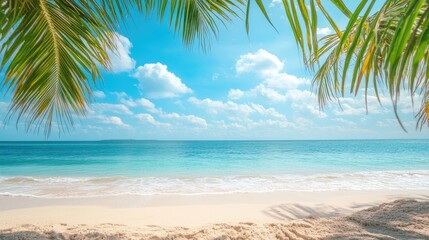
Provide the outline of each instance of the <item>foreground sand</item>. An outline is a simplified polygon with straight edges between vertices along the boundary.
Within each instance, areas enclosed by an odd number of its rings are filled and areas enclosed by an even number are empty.
[[[128,197],[90,199],[39,199],[0,197],[0,239],[429,239],[429,196],[427,191],[413,192],[402,191],[398,192],[363,191],[304,193],[296,192],[253,194],[236,194],[216,196],[174,196]]]

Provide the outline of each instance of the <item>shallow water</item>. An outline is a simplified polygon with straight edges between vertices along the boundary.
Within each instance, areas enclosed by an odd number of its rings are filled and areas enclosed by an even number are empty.
[[[0,142],[0,195],[19,195],[39,197],[72,197],[113,195],[194,194],[219,194],[235,192],[263,192],[293,190],[298,191],[326,191],[346,189],[361,190],[392,189],[412,189],[425,190],[429,189],[429,140],[350,140],[348,141],[107,141],[85,142]]]

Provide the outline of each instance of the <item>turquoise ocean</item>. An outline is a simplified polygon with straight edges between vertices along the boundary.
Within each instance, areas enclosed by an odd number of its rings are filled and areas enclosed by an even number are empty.
[[[186,195],[201,194],[222,194],[242,192],[309,191],[362,190],[394,190],[398,189],[419,190],[429,190],[429,140],[335,140],[330,141],[103,141],[79,142],[0,142],[0,196],[27,196],[43,198],[62,198],[102,196],[176,194]]]

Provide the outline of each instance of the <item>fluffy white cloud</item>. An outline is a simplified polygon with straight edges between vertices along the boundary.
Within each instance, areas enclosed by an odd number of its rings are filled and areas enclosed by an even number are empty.
[[[254,53],[250,53],[240,56],[236,63],[236,72],[240,74],[248,72],[251,73],[255,73],[264,80],[264,84],[270,87],[278,89],[293,89],[297,87],[302,84],[308,84],[309,82],[306,78],[299,78],[293,75],[290,75],[284,72],[282,72],[284,68],[284,63],[276,56],[266,51],[266,50],[261,49]]]
[[[121,118],[120,118],[116,116],[111,116],[109,117],[102,117],[101,119],[103,123],[110,124],[125,128],[131,128],[131,126],[127,124],[124,123]]]
[[[261,105],[252,103],[250,104],[239,104],[232,101],[228,101],[224,102],[222,101],[214,100],[207,98],[202,100],[194,97],[192,97],[187,100],[191,103],[199,107],[212,114],[225,113],[242,117],[247,117],[251,114],[258,114],[264,116],[279,118],[285,118],[285,116],[277,111],[273,108],[266,108]]]
[[[277,90],[270,88],[263,84],[259,84],[259,85],[252,89],[248,91],[243,91],[239,89],[231,89],[228,94],[228,98],[232,100],[236,100],[240,99],[244,97],[255,97],[260,96],[265,98],[273,102],[283,102],[287,99],[286,95],[279,93]]]
[[[244,96],[244,92],[239,89],[231,89],[228,93],[228,98],[233,100],[237,100],[243,97]]]
[[[97,90],[93,92],[93,95],[97,98],[101,98],[101,99],[106,97],[105,93],[102,91]]]
[[[135,100],[127,95],[126,94],[117,95],[119,96],[119,101],[129,107],[142,107],[151,112],[157,112],[160,110],[156,109],[154,102],[153,104],[150,100],[144,98],[140,98]]]
[[[117,33],[114,39],[114,43],[116,47],[114,51],[112,51],[108,50],[107,52],[111,62],[111,68],[110,70],[115,73],[124,72],[128,72],[134,69],[136,64],[136,61],[132,58],[130,56],[130,50],[132,46],[132,45],[128,38]]]
[[[138,99],[134,102],[138,105],[136,106],[141,106],[149,110],[150,111],[156,111],[154,103],[153,104],[150,100],[143,98],[139,98],[141,99]]]
[[[295,88],[302,84],[308,84],[309,82],[306,78],[299,78],[293,75],[290,75],[284,72],[283,71],[284,67],[284,63],[276,56],[266,51],[266,50],[261,49],[254,53],[250,53],[240,56],[236,63],[236,72],[239,74],[248,72],[251,73],[255,73],[264,80],[267,86],[280,89],[288,89]]]
[[[148,123],[153,125],[156,126],[170,126],[170,124],[169,123],[165,123],[159,122],[150,114],[146,113],[140,113],[142,114],[138,114],[137,113],[136,118],[141,121],[140,122],[144,123]]]
[[[263,49],[259,49],[256,53],[251,53],[245,54],[240,56],[236,63],[236,72],[240,74],[241,73],[247,73],[245,72],[256,73],[263,77],[267,77],[278,74],[282,70],[284,66],[283,62],[276,56],[270,53]]]
[[[192,97],[188,99],[189,102],[199,107],[212,114],[216,114],[220,112],[227,112],[232,113],[243,116],[247,116],[253,112],[253,109],[249,106],[245,104],[238,104],[234,102],[230,101],[224,102],[216,100],[213,100],[209,98],[203,99],[202,100],[194,97]]]
[[[307,85],[311,82],[307,79],[303,78],[299,78],[293,75],[290,75],[286,73],[279,73],[271,77],[266,79],[265,84],[269,87],[277,89],[282,89],[286,90],[291,89],[295,89],[299,87],[301,85]]]
[[[293,89],[295,90],[290,90],[287,95],[288,99],[290,99],[292,103],[292,108],[293,108],[295,112],[305,113],[309,113],[319,118],[323,118],[327,117],[327,114],[319,109],[316,96],[314,94],[307,90],[303,90]]]
[[[249,96],[260,96],[264,97],[269,100],[273,102],[283,102],[287,99],[285,95],[280,93],[276,90],[268,87],[263,84],[259,84],[258,86],[253,89],[251,89],[248,93]]]
[[[287,98],[286,94],[289,90],[296,89],[302,85],[308,85],[310,81],[304,78],[299,78],[293,75],[283,72],[284,64],[278,57],[262,49],[261,49],[254,53],[250,53],[240,56],[236,63],[236,72],[239,74],[248,72],[255,73],[258,77],[262,79],[262,82],[254,88],[247,91],[245,91],[238,89],[231,89],[228,96],[230,99],[235,100],[245,97],[255,97],[259,96],[267,99],[273,102],[285,102]]]
[[[333,33],[332,32],[332,30],[328,27],[324,27],[326,28],[317,28],[317,35],[323,35],[321,36],[326,35]]]
[[[150,98],[170,98],[177,97],[183,94],[192,93],[192,90],[183,83],[180,78],[173,73],[168,71],[167,66],[158,62],[153,64],[146,64],[143,66],[139,66],[133,76],[139,80],[139,88]]]
[[[250,105],[254,111],[254,112],[259,114],[263,116],[268,116],[277,118],[281,118],[285,119],[286,117],[273,108],[266,108],[263,106],[259,104],[252,103]]]

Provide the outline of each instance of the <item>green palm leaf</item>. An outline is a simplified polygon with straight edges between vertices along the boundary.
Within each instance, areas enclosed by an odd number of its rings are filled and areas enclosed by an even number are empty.
[[[350,92],[356,94],[363,88],[367,98],[369,89],[373,87],[379,100],[379,88],[387,88],[392,100],[393,108],[400,125],[404,128],[398,115],[398,104],[401,94],[405,91],[410,92],[413,100],[417,94],[421,99],[420,111],[416,114],[418,129],[428,124],[429,108],[429,2],[425,0],[386,0],[378,11],[374,12],[375,0],[362,0],[355,10],[350,10],[342,0],[332,0],[328,1],[310,0],[311,17],[301,5],[308,3],[308,0],[283,0],[286,15],[298,45],[303,54],[303,58],[310,69],[315,71],[313,85],[316,89],[319,101],[322,108],[332,100],[345,94],[345,89],[350,82]],[[334,30],[334,34],[319,39],[314,30],[319,17],[316,12],[312,10],[317,5]],[[336,6],[349,20],[347,27],[342,31],[338,29],[333,19],[325,9],[326,3]]]
[[[147,14],[155,12],[160,20],[167,18],[170,27],[177,33],[181,33],[181,36],[186,46],[191,46],[194,42],[196,40],[204,51],[209,48],[210,40],[211,36],[217,38],[219,30],[218,25],[231,21],[233,17],[237,16],[238,11],[242,6],[245,0],[145,0],[145,9]]]
[[[193,44],[196,39],[204,50],[208,48],[211,36],[217,36],[219,23],[229,21],[243,2],[226,0],[149,0],[145,1],[133,0],[23,0],[19,1],[11,0],[0,0],[0,17],[2,21],[0,28],[0,57],[1,55],[0,70],[5,68],[5,76],[3,84],[13,95],[8,117],[17,116],[17,125],[23,118],[27,130],[43,130],[46,136],[50,134],[53,122],[57,122],[60,129],[63,130],[73,123],[73,115],[84,116],[91,97],[91,85],[96,84],[101,77],[99,65],[108,70],[111,65],[106,51],[115,49],[113,38],[121,20],[128,16],[135,10],[147,15],[155,11],[160,20],[164,19],[168,12],[167,18],[172,29],[176,32],[181,32],[184,44],[188,46]]]

